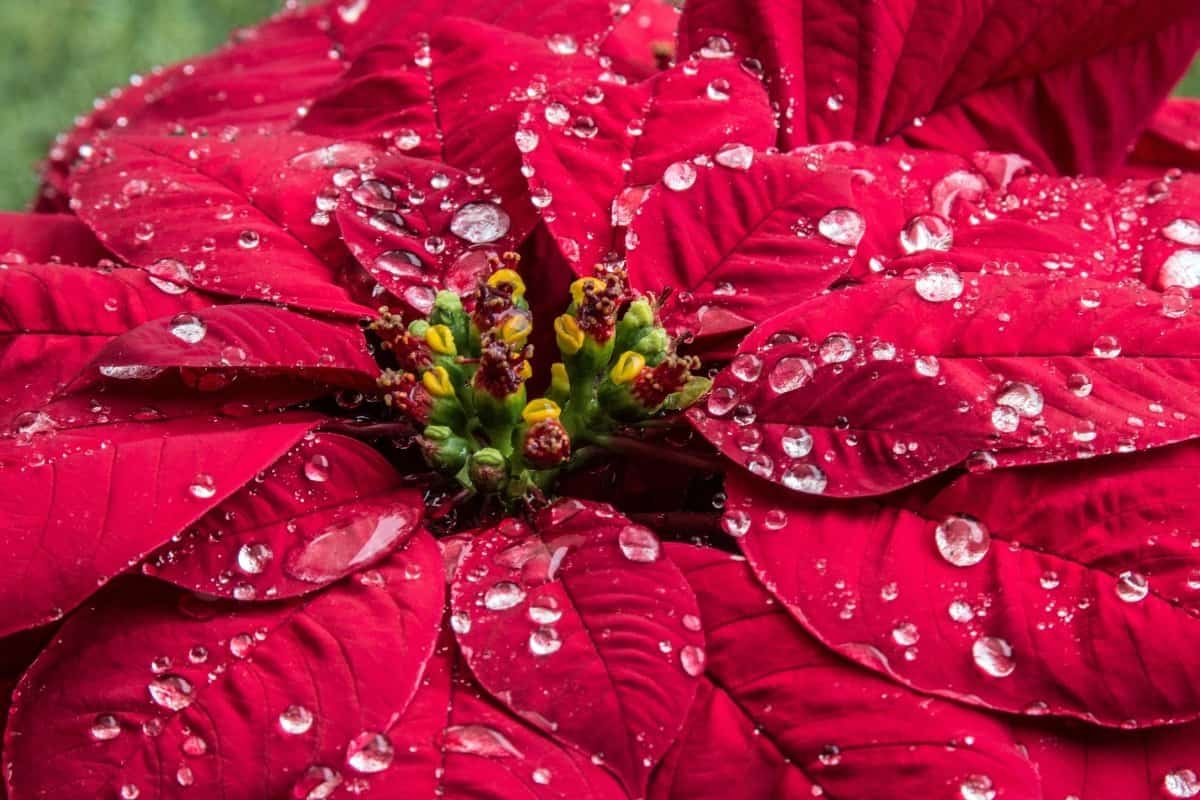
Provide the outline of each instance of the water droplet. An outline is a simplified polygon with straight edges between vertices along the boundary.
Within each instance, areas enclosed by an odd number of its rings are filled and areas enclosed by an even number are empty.
[[[541,627],[531,633],[529,637],[528,644],[531,653],[536,656],[547,656],[556,652],[563,646],[556,629],[549,627]]]
[[[1091,394],[1093,387],[1090,377],[1082,373],[1073,373],[1068,377],[1067,384],[1070,391],[1078,397],[1086,397]]]
[[[530,603],[527,613],[530,620],[540,625],[551,625],[559,621],[563,615],[562,609],[558,608],[557,602],[553,596],[546,596]]]
[[[402,151],[409,151],[415,149],[420,146],[422,139],[419,133],[413,129],[409,128],[405,128],[398,131],[393,141],[396,148]]]
[[[653,531],[639,525],[631,524],[622,528],[618,535],[618,544],[622,553],[628,560],[640,563],[652,563],[659,558],[661,547],[658,538]]]
[[[178,711],[190,705],[193,701],[194,688],[190,681],[180,676],[172,674],[166,674],[155,678],[148,684],[148,690],[152,700],[158,705],[172,711]]]
[[[255,641],[254,637],[247,633],[240,633],[231,637],[229,641],[229,650],[234,657],[241,659],[248,657],[255,645]]]
[[[1200,246],[1200,221],[1187,218],[1177,218],[1162,229],[1162,233],[1168,239],[1177,243],[1187,245]]]
[[[737,509],[731,509],[725,511],[722,517],[722,528],[728,535],[739,538],[747,534],[751,525],[751,518],[749,514],[743,510]]]
[[[1011,382],[1004,385],[997,396],[996,401],[999,405],[1011,408],[1023,417],[1030,418],[1036,417],[1042,413],[1044,406],[1043,396],[1037,388],[1030,384],[1022,382]]]
[[[336,521],[313,539],[299,546],[287,555],[284,567],[287,573],[298,580],[315,583],[325,583],[372,561],[387,551],[411,531],[417,520],[417,513],[406,505],[376,509],[366,509],[346,519]]]
[[[1013,433],[1018,429],[1020,422],[1020,415],[1016,410],[1010,407],[1001,405],[992,410],[991,421],[993,427],[998,431],[1002,433]]]
[[[511,223],[509,215],[494,203],[477,202],[464,205],[455,214],[450,225],[451,232],[460,238],[474,244],[482,244],[496,241],[508,233]]]
[[[377,211],[394,211],[397,207],[392,189],[380,180],[366,180],[350,194],[355,203],[365,208]]]
[[[750,383],[757,381],[762,374],[763,362],[760,357],[752,353],[743,353],[736,356],[730,364],[730,372],[739,380]]]
[[[990,535],[987,529],[981,522],[967,515],[957,514],[946,517],[935,529],[935,540],[938,551],[947,562],[958,567],[968,567],[979,563],[986,555],[990,547]]]
[[[455,612],[450,619],[451,628],[457,633],[461,635],[467,634],[471,629],[471,620],[469,616],[466,612]]]
[[[494,611],[508,610],[517,606],[525,599],[527,593],[517,584],[510,581],[500,581],[486,591],[484,598],[484,607]]]
[[[828,110],[836,112],[842,109],[844,105],[844,96],[839,93],[835,93],[827,97],[825,105]]]
[[[447,752],[463,753],[493,758],[523,757],[521,751],[514,746],[511,741],[498,730],[484,725],[473,724],[449,726],[442,733],[442,746]]]
[[[543,768],[536,768],[532,774],[532,780],[537,784],[542,785],[546,785],[550,783],[552,775],[549,769]]]
[[[785,356],[777,361],[772,367],[768,377],[768,383],[772,391],[778,394],[782,394],[797,390],[806,384],[813,377],[815,369],[812,363],[806,359],[796,356]]]
[[[1057,589],[1061,581],[1059,574],[1053,570],[1047,570],[1039,577],[1039,583],[1042,588],[1048,590]]]
[[[308,768],[304,774],[293,788],[292,795],[295,800],[328,800],[342,782],[342,777],[334,770],[325,766],[313,766]]]
[[[1121,346],[1117,337],[1110,335],[1102,335],[1096,339],[1093,348],[1093,352],[1097,357],[1108,359],[1115,358],[1121,354]]]
[[[949,604],[948,609],[948,613],[952,621],[960,624],[970,622],[975,616],[974,611],[970,604],[964,600],[960,599],[956,599]]]
[[[193,785],[195,778],[193,770],[185,765],[181,765],[176,772],[176,782],[182,787],[187,787]]]
[[[737,143],[727,143],[720,148],[715,156],[716,163],[727,168],[744,171],[749,170],[753,164],[754,152],[750,146]]]
[[[823,216],[818,224],[819,233],[833,243],[854,248],[861,242],[866,230],[866,221],[862,214],[853,209],[847,208],[835,208]]]
[[[537,149],[540,140],[538,134],[534,131],[526,129],[519,129],[515,134],[515,142],[519,151],[526,154],[530,153]]]
[[[188,313],[181,313],[170,319],[169,328],[171,334],[182,341],[189,344],[196,344],[203,340],[207,332],[206,324],[196,315]]]
[[[560,34],[552,34],[547,39],[547,46],[551,52],[560,55],[572,55],[578,52],[578,44],[575,38],[569,34],[562,33]]]
[[[813,438],[807,429],[799,426],[788,426],[781,437],[781,446],[787,456],[794,458],[803,458],[809,455],[813,447]]]
[[[856,348],[852,339],[844,333],[832,333],[821,343],[818,353],[823,364],[843,363],[851,359],[856,354]]]
[[[1159,282],[1162,287],[1179,286],[1190,289],[1200,286],[1200,250],[1194,249],[1180,249],[1167,258],[1162,267],[1159,276]]]
[[[680,649],[680,664],[687,675],[694,677],[698,677],[705,671],[706,656],[705,651],[701,647],[693,645],[686,645]]]
[[[368,731],[361,733],[352,740],[347,747],[346,756],[347,764],[356,771],[362,773],[376,773],[387,769],[392,763],[394,756],[394,748],[389,739],[381,733]]]
[[[239,549],[237,555],[237,564],[239,569],[246,574],[258,575],[262,573],[273,556],[273,550],[265,543],[245,543]]]
[[[987,775],[968,775],[959,786],[961,800],[994,800],[996,793],[992,781]]]
[[[301,705],[290,705],[279,714],[278,723],[281,730],[290,735],[301,735],[310,730],[314,722],[314,716],[308,709]]]
[[[1161,314],[1165,317],[1175,319],[1186,316],[1191,311],[1192,303],[1190,294],[1186,288],[1179,286],[1169,286],[1164,289],[1161,298]]]
[[[698,616],[690,614],[685,614],[681,619],[682,626],[687,630],[694,632],[699,632],[702,628],[702,621]]]
[[[1012,674],[1015,668],[1011,645],[1004,639],[996,637],[981,637],[975,641],[972,647],[972,656],[977,667],[986,674],[995,677],[1006,677]]]
[[[667,167],[663,175],[663,181],[667,188],[677,192],[689,189],[695,184],[698,174],[695,166],[688,162],[675,162]]]
[[[110,714],[101,714],[94,719],[93,723],[89,729],[89,733],[92,738],[97,741],[109,741],[115,738],[121,734],[122,729],[120,724],[116,717]]]
[[[940,216],[928,214],[915,216],[908,221],[900,234],[899,241],[905,253],[910,254],[928,250],[949,251],[953,244],[953,232],[948,222]]]
[[[916,625],[910,622],[903,622],[896,626],[892,631],[892,639],[899,645],[907,647],[916,644],[919,640],[919,631]]]
[[[1164,776],[1163,785],[1169,796],[1176,798],[1191,798],[1200,795],[1200,777],[1191,769],[1183,768],[1169,772]]]
[[[715,389],[710,393],[706,405],[707,410],[710,415],[716,417],[722,417],[729,413],[738,403],[738,397],[731,387],[723,386]]]
[[[707,85],[706,92],[707,97],[711,100],[720,102],[729,101],[731,94],[731,86],[728,80],[722,78],[718,78],[713,80]]]
[[[1117,596],[1123,601],[1129,603],[1141,602],[1149,593],[1149,582],[1145,575],[1134,571],[1124,571],[1118,575],[1115,587]]]
[[[718,35],[713,35],[706,39],[699,51],[700,56],[707,59],[723,59],[733,57],[733,46],[726,37]]]
[[[252,230],[245,230],[240,233],[238,239],[238,244],[240,248],[247,250],[253,250],[258,248],[261,242],[261,238],[260,234]]]
[[[914,370],[921,376],[930,378],[935,377],[940,373],[940,363],[936,356],[928,355],[930,356],[919,356],[914,361]]]
[[[135,784],[123,784],[120,789],[120,797],[124,800],[137,800],[140,796],[140,788]]]
[[[827,477],[823,471],[815,465],[809,464],[803,464],[791,468],[784,472],[781,479],[784,486],[789,489],[809,494],[823,494],[827,485]]]
[[[956,299],[961,296],[964,288],[963,278],[952,264],[944,261],[927,265],[920,273],[915,281],[915,288],[918,295],[925,300],[931,302],[944,302]]]
[[[304,468],[304,477],[310,481],[317,483],[323,483],[329,480],[330,474],[330,463],[328,458],[322,454],[314,454],[306,460]]]
[[[215,496],[216,492],[216,486],[215,481],[211,475],[199,473],[193,479],[188,488],[189,493],[194,497],[198,499],[209,499]]]

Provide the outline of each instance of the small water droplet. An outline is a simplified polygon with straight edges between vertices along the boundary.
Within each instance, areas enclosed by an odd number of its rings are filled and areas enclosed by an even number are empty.
[[[667,188],[678,192],[690,189],[696,182],[698,175],[695,166],[688,162],[675,162],[668,166],[664,172],[663,177],[664,184]]]
[[[736,356],[730,364],[730,372],[738,379],[744,382],[751,383],[756,381],[760,378],[763,367],[763,360],[758,356],[752,353],[743,353]]]
[[[390,740],[382,733],[366,731],[353,738],[347,747],[346,756],[347,762],[351,768],[360,773],[378,773],[388,768],[392,763],[394,756],[394,749]]]
[[[947,562],[955,566],[962,567],[974,566],[984,559],[990,547],[990,535],[986,527],[979,521],[969,516],[961,514],[947,516],[935,529],[935,540],[938,551]]]
[[[526,598],[526,592],[516,583],[509,581],[501,581],[489,588],[484,595],[484,606],[490,610],[497,611],[512,609],[521,603]]]
[[[251,230],[245,230],[240,233],[238,239],[238,244],[242,249],[249,250],[253,250],[258,248],[261,242],[261,237],[258,232]]]
[[[508,233],[511,223],[509,215],[496,204],[484,202],[464,204],[455,214],[450,225],[451,232],[460,238],[474,244],[483,244],[497,241]]]
[[[963,780],[959,788],[962,800],[994,800],[996,793],[992,781],[987,775],[970,775]]]
[[[1007,677],[1013,673],[1015,666],[1011,645],[1004,639],[997,637],[981,637],[975,641],[972,647],[972,656],[977,667],[986,674],[995,677]]]
[[[237,566],[243,573],[255,575],[261,574],[273,557],[273,550],[265,543],[245,543],[239,549],[237,555]]]
[[[550,783],[552,775],[549,769],[543,768],[536,768],[531,775],[532,779],[536,784],[543,785],[547,785]]]
[[[686,645],[680,649],[680,663],[683,669],[689,676],[696,677],[700,676],[705,671],[706,656],[705,651],[701,647],[693,645]]]
[[[528,640],[528,645],[532,654],[536,656],[547,656],[556,652],[563,646],[556,629],[549,627],[541,627],[531,633]]]
[[[199,473],[193,479],[188,488],[189,493],[194,497],[198,499],[209,499],[215,496],[216,492],[216,486],[215,481],[211,475]]]
[[[1116,594],[1123,602],[1134,603],[1142,601],[1149,594],[1149,583],[1146,575],[1133,571],[1124,571],[1118,575],[1115,587]]]
[[[718,78],[711,81],[706,88],[706,94],[709,99],[715,101],[720,102],[729,101],[731,94],[731,86],[728,80],[722,78]]]
[[[293,788],[292,795],[295,800],[326,800],[331,797],[342,781],[341,775],[331,768],[324,766],[313,766],[308,768]]]
[[[788,469],[783,474],[781,480],[786,488],[808,494],[823,494],[827,486],[827,477],[823,471],[815,465],[809,464],[802,464]]]
[[[1093,348],[1093,352],[1097,357],[1107,359],[1115,358],[1121,354],[1121,346],[1117,337],[1110,335],[1102,335],[1096,339]]]
[[[628,560],[640,563],[651,563],[659,559],[661,547],[658,537],[650,529],[634,524],[630,524],[622,528],[618,535],[618,544],[622,553]]]
[[[171,319],[169,325],[170,333],[181,341],[190,344],[197,344],[205,338],[207,331],[207,325],[197,316],[190,313],[181,313]]]
[[[807,359],[796,356],[785,356],[777,361],[772,367],[768,376],[768,383],[772,391],[779,395],[799,389],[811,380],[815,372],[813,364]]]
[[[922,214],[914,217],[907,222],[901,233],[899,238],[902,249],[908,254],[929,250],[946,251],[950,250],[953,244],[953,232],[948,222],[940,216],[929,214]]]
[[[165,674],[154,678],[147,687],[151,698],[157,705],[172,711],[178,711],[190,705],[193,701],[194,688],[191,682],[180,676],[172,674]]]
[[[852,339],[844,333],[832,333],[820,345],[818,353],[823,364],[843,363],[853,358],[856,352],[856,347]]]
[[[305,478],[312,482],[319,483],[323,483],[328,481],[330,476],[330,463],[328,458],[322,454],[314,454],[307,459],[304,466],[304,474]]]
[[[716,163],[730,169],[745,171],[751,168],[754,158],[754,149],[745,144],[733,143],[727,143],[720,148],[715,156]]]
[[[560,55],[574,55],[578,50],[578,44],[576,40],[572,35],[564,33],[550,35],[547,39],[547,46],[551,52]]]
[[[122,729],[120,724],[116,717],[110,714],[101,714],[94,719],[93,723],[89,729],[89,733],[92,738],[97,741],[109,741],[115,738],[121,734]]]
[[[800,426],[788,426],[781,437],[781,446],[787,456],[794,458],[803,458],[809,455],[813,447],[813,438],[807,429]]]
[[[961,296],[964,288],[964,282],[962,277],[954,266],[948,262],[938,262],[926,266],[919,274],[915,281],[915,288],[918,295],[926,301],[938,303],[956,299]]]
[[[1035,418],[1043,412],[1044,402],[1041,392],[1033,385],[1022,382],[1011,382],[1004,385],[996,397],[996,401],[999,405],[1011,408],[1024,418]]]
[[[910,622],[903,622],[896,626],[892,631],[892,639],[899,645],[907,647],[916,644],[919,640],[919,631],[916,625]]]
[[[823,216],[818,224],[818,230],[820,234],[833,243],[854,248],[861,242],[866,230],[866,220],[858,211],[848,208],[835,208]]]
[[[728,535],[739,538],[747,534],[751,525],[751,518],[749,514],[743,510],[739,509],[730,509],[725,511],[722,517],[722,528]]]

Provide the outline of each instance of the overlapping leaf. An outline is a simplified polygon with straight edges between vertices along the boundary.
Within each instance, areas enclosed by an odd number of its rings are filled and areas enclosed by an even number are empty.
[[[110,424],[97,429],[55,430],[50,419],[18,438],[0,441],[0,518],[5,521],[0,540],[5,555],[0,570],[0,635],[49,622],[83,602],[96,588],[137,562],[235,493],[259,471],[279,459],[319,421],[317,415],[299,413],[260,418],[213,420],[187,417],[160,422]]]
[[[1131,156],[1131,166],[1158,169],[1185,168],[1193,171],[1200,170],[1200,101],[1188,98],[1172,98],[1163,104],[1151,119]]]
[[[514,519],[474,539],[457,573],[452,592],[453,624],[466,661],[481,684],[512,711],[563,741],[601,758],[633,794],[642,792],[650,771],[678,733],[693,697],[703,662],[703,636],[684,621],[697,613],[695,601],[680,572],[663,554],[655,534],[606,508],[567,499],[541,515],[534,531]]]
[[[1189,64],[1200,40],[1200,9],[1171,0],[1106,2],[1075,0],[1061,2],[977,0],[965,3],[919,0],[865,6],[828,0],[757,1],[749,3],[704,0],[688,3],[680,28],[681,51],[711,58],[734,58],[766,74],[773,100],[784,115],[778,142],[784,150],[807,143],[846,140],[872,143],[898,139],[925,147],[963,153],[983,149],[1018,152],[1034,160],[1042,169],[1090,173],[1104,173],[1124,162],[1125,150]],[[1100,98],[1092,89],[1099,84],[1109,88]]]
[[[1197,321],[1157,293],[1131,286],[1081,280],[963,275],[949,268],[910,279],[885,280],[833,293],[799,305],[763,324],[743,342],[739,356],[718,377],[705,407],[690,414],[698,429],[730,459],[764,478],[800,492],[846,497],[887,493],[965,463],[1013,465],[1073,460],[1109,453],[1139,451],[1197,437],[1200,369],[1195,346]]]
[[[94,234],[76,217],[64,214],[34,214],[0,213],[0,263],[56,263],[93,266],[112,256],[97,240]]]
[[[395,754],[384,733],[408,707],[435,646],[444,590],[436,542],[422,534],[378,568],[306,598],[271,604],[206,603],[174,588],[129,581],[115,585],[69,622],[21,683],[10,721],[5,753],[13,766],[7,776],[13,800],[47,796],[119,796],[120,791],[143,798],[308,796],[318,786],[357,782],[368,789]]]

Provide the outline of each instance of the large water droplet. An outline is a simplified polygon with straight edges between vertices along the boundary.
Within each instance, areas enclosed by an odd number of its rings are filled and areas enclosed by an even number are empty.
[[[814,376],[814,365],[806,359],[796,356],[785,356],[777,361],[772,367],[768,376],[768,383],[773,392],[781,394],[797,390],[806,384]]]
[[[945,262],[939,262],[928,265],[920,272],[915,281],[915,288],[918,295],[929,302],[945,302],[956,299],[961,296],[964,288],[963,278],[952,264]]]
[[[1185,249],[1177,251],[1166,259],[1159,274],[1160,287],[1179,286],[1190,289],[1200,286],[1200,249]]]
[[[458,725],[447,727],[442,734],[442,746],[447,752],[463,753],[492,758],[523,757],[523,755],[503,733],[486,725],[472,724],[470,725]]]
[[[394,756],[394,748],[389,739],[381,733],[366,731],[353,738],[347,747],[346,760],[350,767],[361,773],[376,773],[387,769],[392,763]]]
[[[195,344],[204,339],[207,332],[206,324],[196,315],[189,313],[181,313],[170,319],[169,328],[171,334],[182,341],[189,344]]]
[[[640,525],[630,524],[622,528],[618,535],[618,541],[619,547],[624,557],[632,561],[642,563],[650,563],[656,561],[659,557],[661,548],[659,540],[654,532]]]
[[[972,657],[977,667],[986,674],[995,677],[1006,677],[1012,674],[1015,668],[1015,662],[1010,644],[1004,639],[997,637],[981,637],[975,641],[972,647]]]
[[[999,405],[1011,408],[1023,417],[1032,418],[1036,417],[1042,413],[1044,406],[1044,401],[1041,392],[1033,385],[1022,382],[1011,382],[1004,385],[996,397],[996,401]]]
[[[482,244],[496,241],[508,233],[511,223],[509,215],[502,209],[493,203],[479,202],[464,205],[455,214],[449,227],[456,236],[474,244]]]
[[[563,646],[556,629],[549,627],[541,627],[530,634],[528,642],[530,651],[536,656],[546,656],[555,653]]]
[[[739,380],[750,383],[758,380],[762,373],[763,363],[762,358],[752,353],[743,353],[736,356],[730,364],[730,372]]]
[[[736,170],[744,171],[749,170],[753,163],[754,155],[753,149],[748,145],[736,143],[727,143],[720,148],[715,156],[715,161],[722,166]]]
[[[290,705],[279,714],[278,723],[281,730],[290,735],[302,735],[311,729],[315,719],[311,711],[302,705]]]
[[[684,191],[691,188],[696,182],[698,175],[695,166],[688,162],[675,162],[668,166],[664,172],[663,179],[665,186],[673,191]]]
[[[928,250],[949,251],[953,244],[953,232],[948,222],[940,216],[928,214],[916,216],[909,220],[901,232],[899,239],[902,249],[909,254]]]
[[[490,610],[498,611],[511,609],[518,605],[525,599],[526,593],[518,584],[510,581],[501,581],[489,588],[484,595],[484,606]]]
[[[687,675],[694,677],[698,677],[705,671],[706,657],[705,651],[701,647],[693,645],[687,645],[680,649],[680,664]]]
[[[1134,571],[1124,571],[1118,575],[1115,587],[1116,594],[1123,602],[1134,603],[1142,601],[1149,594],[1149,582],[1146,576]]]
[[[1200,246],[1200,221],[1189,218],[1177,218],[1163,228],[1162,233],[1169,240],[1185,245]]]
[[[1200,794],[1200,778],[1193,769],[1181,768],[1167,773],[1163,778],[1163,787],[1171,798],[1193,798]]]
[[[935,529],[935,540],[938,551],[947,562],[957,567],[968,567],[979,563],[986,555],[990,546],[990,535],[987,529],[981,522],[967,515],[957,514],[946,517]]]
[[[985,775],[976,774],[967,776],[961,783],[959,789],[962,800],[994,800],[997,794],[991,779]]]
[[[324,583],[372,561],[387,551],[412,530],[417,518],[416,510],[406,507],[387,507],[378,509],[368,509],[348,519],[335,522],[313,539],[301,545],[287,555],[285,571],[294,578],[307,582]]]
[[[158,705],[172,711],[178,711],[190,705],[193,701],[194,687],[191,682],[180,676],[172,674],[165,674],[155,678],[148,684],[148,690],[152,700]]]
[[[809,494],[823,494],[827,485],[827,477],[823,471],[815,465],[809,464],[802,464],[791,468],[784,472],[781,479],[783,485],[789,489]]]
[[[262,543],[245,543],[239,549],[237,555],[237,566],[243,573],[256,575],[262,573],[273,556],[273,552],[269,545]]]
[[[832,333],[821,344],[818,351],[821,361],[825,364],[841,363],[849,360],[855,355],[856,349],[854,342],[849,336],[843,333]]]
[[[813,447],[813,438],[807,429],[800,426],[788,426],[781,437],[781,446],[787,456],[794,458],[803,458],[810,454]]]
[[[120,724],[116,717],[110,714],[101,714],[96,717],[89,729],[89,733],[92,738],[97,741],[109,741],[115,738],[121,734],[122,729]]]
[[[861,241],[865,233],[866,227],[866,220],[859,212],[849,208],[835,208],[822,217],[818,224],[819,233],[833,243],[851,247],[857,246]]]

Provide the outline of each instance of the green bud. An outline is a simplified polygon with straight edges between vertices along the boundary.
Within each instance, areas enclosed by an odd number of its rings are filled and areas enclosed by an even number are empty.
[[[630,349],[644,356],[649,366],[655,366],[662,362],[668,353],[670,346],[670,337],[663,328],[652,328],[643,332],[639,338],[635,341]]]
[[[670,395],[664,404],[664,408],[675,411],[683,410],[690,407],[707,394],[712,385],[712,381],[706,377],[692,376],[683,389]]]
[[[461,299],[458,295],[452,292],[443,290],[436,295],[433,308],[429,316],[429,323],[435,325],[445,325],[451,330],[457,348],[460,354],[477,353],[477,341],[475,350],[471,349],[470,319],[463,307]]]
[[[633,302],[616,325],[614,352],[621,353],[634,348],[634,343],[648,330],[654,326],[654,312],[649,302],[641,298]]]
[[[493,448],[484,448],[471,455],[468,473],[471,481],[476,490],[483,492],[496,492],[503,488],[508,478],[508,463],[504,456],[497,450]]]
[[[456,473],[465,465],[469,452],[468,442],[457,436],[449,427],[438,425],[431,425],[426,428],[418,441],[426,461],[434,468],[447,473]]]
[[[408,329],[409,333],[423,342],[430,325],[429,321],[422,319],[416,319],[409,323]]]

